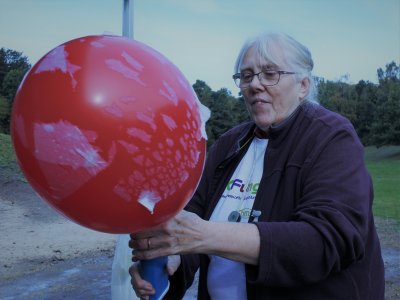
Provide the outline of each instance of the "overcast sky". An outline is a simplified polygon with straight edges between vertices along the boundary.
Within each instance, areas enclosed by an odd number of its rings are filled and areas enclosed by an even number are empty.
[[[394,60],[398,65],[400,61],[400,0],[202,0],[134,0],[134,38],[149,45],[162,53],[178,66],[192,84],[198,79],[204,80],[214,91],[226,86],[235,96],[238,91],[231,79],[234,61],[242,44],[247,38],[264,31],[282,31],[291,35],[307,46],[312,52],[315,66],[314,75],[331,80],[336,80],[348,73],[350,82],[355,83],[362,79],[377,82],[376,70]],[[23,52],[32,64],[53,48],[67,41],[83,36],[106,33],[122,34],[122,0],[0,0],[0,46]]]

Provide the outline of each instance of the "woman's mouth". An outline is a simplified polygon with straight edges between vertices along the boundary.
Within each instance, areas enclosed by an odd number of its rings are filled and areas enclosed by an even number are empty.
[[[251,104],[252,106],[257,105],[265,104],[269,103],[269,102],[265,100],[258,99],[251,102]]]

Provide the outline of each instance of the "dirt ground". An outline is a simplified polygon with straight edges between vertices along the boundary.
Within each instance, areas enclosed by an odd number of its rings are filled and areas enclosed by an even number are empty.
[[[53,211],[35,193],[27,183],[21,180],[20,176],[10,169],[2,167],[0,171],[0,285],[0,300],[51,299],[95,299],[99,300],[111,298],[111,269],[117,236],[98,232],[84,228],[71,222]],[[400,222],[385,219],[377,218],[376,222],[382,245],[386,271],[386,300],[400,299]],[[195,299],[195,289],[192,289],[186,299]]]

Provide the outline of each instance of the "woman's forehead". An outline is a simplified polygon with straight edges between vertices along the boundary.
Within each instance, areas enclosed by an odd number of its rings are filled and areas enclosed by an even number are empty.
[[[247,51],[242,62],[240,69],[245,69],[255,67],[262,69],[272,69],[277,70],[286,67],[284,52],[280,48],[276,47],[260,48],[261,47],[251,46]]]

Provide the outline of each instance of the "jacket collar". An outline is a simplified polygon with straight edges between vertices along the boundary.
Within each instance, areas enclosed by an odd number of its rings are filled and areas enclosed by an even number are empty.
[[[282,122],[275,126],[271,126],[268,133],[261,133],[261,130],[257,128],[254,122],[250,121],[240,125],[235,129],[240,132],[237,136],[235,146],[231,148],[228,152],[226,157],[230,157],[238,153],[249,145],[251,141],[255,136],[269,139],[269,147],[276,147],[285,139],[296,120],[307,111],[311,110],[315,110],[315,105],[319,105],[306,101],[297,107],[295,111],[287,118]]]
[[[305,101],[296,108],[294,112],[282,122],[277,125],[271,125],[267,132],[261,130],[256,126],[254,122],[249,122],[247,126],[244,129],[238,140],[239,140],[236,150],[237,151],[247,143],[249,139],[253,139],[255,137],[261,138],[265,138],[269,139],[272,144],[278,145],[281,141],[285,139],[292,126],[298,118],[299,116],[304,114],[304,112],[311,110],[315,110],[315,105],[319,105],[308,101]]]

